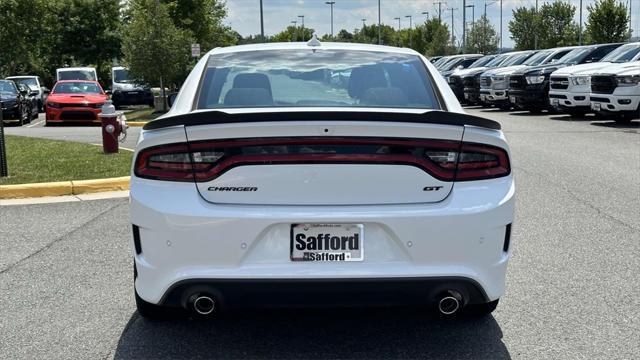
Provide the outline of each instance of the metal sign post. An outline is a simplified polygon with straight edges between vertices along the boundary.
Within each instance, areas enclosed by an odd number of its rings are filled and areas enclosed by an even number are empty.
[[[5,143],[4,129],[3,110],[3,104],[0,96],[0,177],[8,177],[7,157]]]

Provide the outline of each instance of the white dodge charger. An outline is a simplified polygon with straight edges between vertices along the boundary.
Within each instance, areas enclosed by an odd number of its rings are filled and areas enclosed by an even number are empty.
[[[269,307],[298,306],[421,305],[444,314],[470,313],[487,314],[494,310],[504,290],[514,209],[514,185],[508,146],[497,122],[465,114],[448,85],[426,58],[413,50],[360,44],[321,43],[314,39],[308,43],[275,43],[214,49],[201,58],[184,83],[167,114],[145,125],[138,141],[131,179],[131,219],[133,230],[135,293],[139,314],[150,319],[187,310],[196,316],[213,315],[224,309],[252,306]]]

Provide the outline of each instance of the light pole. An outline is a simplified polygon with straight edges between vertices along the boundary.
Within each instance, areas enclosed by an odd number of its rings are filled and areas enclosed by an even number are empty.
[[[580,0],[579,5],[580,9],[579,10],[579,45],[582,45],[583,38],[582,29],[582,10],[583,12],[582,0]]]
[[[366,19],[364,18],[362,19],[361,19],[363,26],[362,24],[362,29],[366,28],[365,27],[365,23]]]
[[[302,41],[306,41],[305,36],[304,19],[305,16],[303,15],[298,15],[298,18],[301,18],[301,23],[302,37]]]
[[[331,38],[333,39],[334,34],[333,25],[333,7],[335,3],[335,1],[327,1],[324,3],[330,5],[331,17]]]
[[[8,177],[7,156],[5,144],[4,128],[3,113],[3,109],[2,111],[3,105],[1,96],[0,92],[0,177]]]
[[[463,11],[463,18],[462,37],[462,50],[464,54],[466,47],[466,10],[467,6],[466,4],[466,0],[463,0],[462,13]]]
[[[503,27],[502,12],[502,8],[503,2],[504,1],[500,0],[500,28],[499,26],[500,32],[500,46],[499,53],[502,53],[503,45]]]
[[[424,11],[420,14],[425,15],[426,15],[426,19],[425,21],[429,20],[429,13],[428,11]]]
[[[450,8],[445,10],[445,11],[450,10],[451,12],[451,34],[452,46],[455,50],[455,46],[454,29],[454,10],[457,10],[457,8]]]
[[[261,34],[262,42],[265,42],[264,32],[264,28],[263,11],[263,0],[260,0],[260,18]]]
[[[405,18],[409,18],[410,23],[409,32],[409,47],[412,48],[412,15],[406,15]]]
[[[398,31],[397,36],[398,46],[401,47],[400,33],[401,27],[401,18],[399,17],[395,17],[394,20],[398,20]]]
[[[480,52],[484,54],[485,52],[486,54],[486,40],[487,42],[486,35],[487,25],[488,21],[486,13],[487,9],[487,7],[497,2],[497,0],[489,1],[488,2],[485,0],[484,7],[484,17],[483,21],[487,21],[482,23],[483,29],[483,36],[482,45],[483,43],[482,49]]]
[[[378,0],[378,44],[380,45],[382,44],[381,37],[381,3],[380,5],[381,0]]]
[[[435,4],[434,2],[434,6],[436,3],[438,6],[438,19],[441,23],[441,7],[444,3],[446,6],[446,3],[442,2],[436,2]]]
[[[475,44],[475,35],[476,37],[475,30],[475,5],[473,4],[469,5],[466,5],[467,8],[472,8],[472,28],[474,39],[473,43]],[[465,26],[466,28],[466,23]]]
[[[294,42],[297,42],[297,36],[298,30],[297,25],[297,21],[291,21],[291,22],[294,26],[295,31],[294,34]]]

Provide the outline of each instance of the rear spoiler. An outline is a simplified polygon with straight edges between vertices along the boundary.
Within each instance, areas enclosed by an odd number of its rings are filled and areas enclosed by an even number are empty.
[[[435,110],[422,113],[387,112],[347,111],[311,111],[273,112],[239,113],[234,114],[213,110],[214,111],[197,112],[167,117],[151,121],[144,125],[143,130],[152,130],[175,126],[190,126],[247,122],[305,121],[375,121],[435,124],[464,126],[466,125],[496,130],[500,130],[502,126],[498,122],[467,114],[441,111]]]

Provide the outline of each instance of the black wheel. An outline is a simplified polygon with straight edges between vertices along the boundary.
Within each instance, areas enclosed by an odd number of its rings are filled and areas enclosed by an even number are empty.
[[[542,113],[542,109],[534,108],[533,109],[529,109],[529,112],[532,114],[540,114]]]
[[[585,112],[577,111],[573,111],[569,112],[569,114],[571,117],[578,118],[582,118],[584,117],[586,113]]]
[[[464,309],[464,313],[471,316],[477,317],[481,317],[490,315],[497,307],[499,302],[499,299],[486,303],[469,305]]]
[[[38,113],[44,112],[44,105],[41,99],[38,99],[37,102],[38,109]]]

